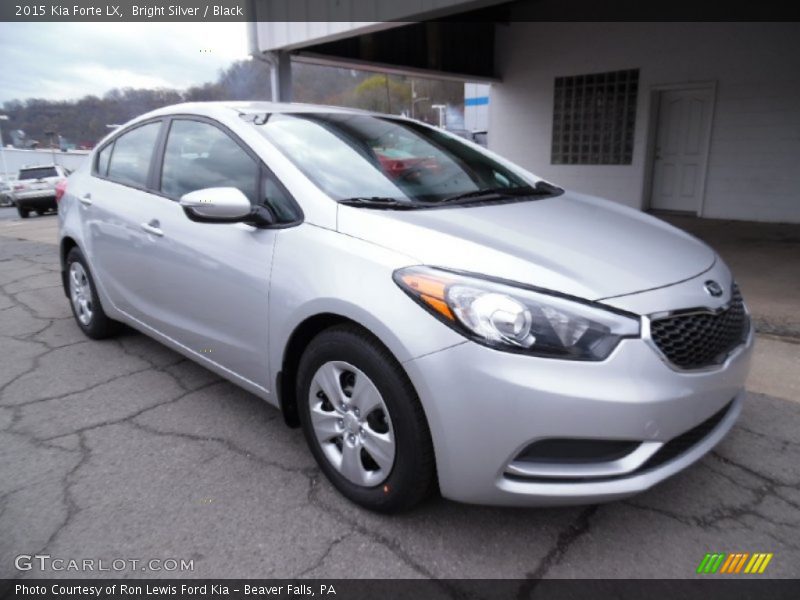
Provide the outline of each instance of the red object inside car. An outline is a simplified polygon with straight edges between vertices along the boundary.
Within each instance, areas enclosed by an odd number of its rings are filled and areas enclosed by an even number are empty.
[[[435,158],[429,157],[392,158],[380,152],[375,152],[383,170],[391,177],[396,178],[420,173],[425,171],[434,172],[438,170],[439,165]]]

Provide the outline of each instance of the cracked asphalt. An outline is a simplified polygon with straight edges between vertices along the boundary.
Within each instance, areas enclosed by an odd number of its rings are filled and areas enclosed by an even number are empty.
[[[67,559],[180,558],[194,561],[194,571],[181,573],[119,573],[124,576],[219,577],[563,578],[692,577],[705,552],[774,552],[765,577],[799,577],[800,569],[800,400],[750,391],[739,424],[718,448],[694,467],[634,499],[604,505],[551,509],[502,509],[462,505],[436,498],[409,514],[385,518],[363,511],[341,498],[318,471],[299,431],[286,428],[277,410],[141,334],[129,331],[116,339],[99,342],[87,340],[73,322],[60,282],[54,244],[16,239],[14,231],[2,229],[0,239],[0,578],[76,575],[64,572],[16,571],[13,558],[20,554],[46,554]],[[521,584],[520,597],[533,590],[533,582]],[[449,596],[458,583],[442,583]]]

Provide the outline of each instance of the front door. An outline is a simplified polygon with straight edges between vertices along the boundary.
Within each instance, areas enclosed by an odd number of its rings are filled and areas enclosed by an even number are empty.
[[[158,214],[160,235],[153,246],[152,273],[158,280],[153,300],[158,309],[154,312],[153,327],[204,359],[208,360],[264,390],[269,390],[267,355],[267,317],[270,272],[277,229],[261,229],[242,223],[225,224],[201,223],[189,220],[177,201],[182,195],[198,189],[214,187],[237,187],[254,203],[260,202],[262,174],[260,162],[226,132],[210,122],[177,117],[171,121],[167,135],[161,172],[157,190],[168,206]]]
[[[659,96],[656,140],[650,206],[654,209],[688,212],[699,214],[702,205],[713,101],[713,90],[709,88],[699,88],[662,91]]]

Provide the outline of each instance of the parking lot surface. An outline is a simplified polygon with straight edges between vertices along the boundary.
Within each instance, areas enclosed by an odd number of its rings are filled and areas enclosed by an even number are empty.
[[[749,392],[739,424],[717,449],[695,466],[642,495],[613,504],[552,509],[503,509],[460,505],[436,497],[411,513],[390,517],[369,514],[342,499],[317,470],[299,431],[286,428],[277,410],[140,334],[130,331],[111,341],[90,341],[76,328],[60,285],[54,233],[55,217],[44,217],[21,224],[11,218],[0,226],[0,577],[73,576],[77,573],[15,570],[14,559],[19,554],[45,554],[66,559],[182,559],[194,561],[192,572],[125,571],[117,576],[226,577],[399,577],[403,578],[692,577],[705,552],[771,552],[775,555],[763,577],[799,577],[800,565],[800,393],[795,394],[800,346],[792,338],[764,337],[754,370],[756,385]],[[105,576],[109,573],[85,572],[81,576]],[[782,361],[796,370],[774,367]]]

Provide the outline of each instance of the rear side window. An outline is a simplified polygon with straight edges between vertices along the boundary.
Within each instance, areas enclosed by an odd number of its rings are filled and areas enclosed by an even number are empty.
[[[97,159],[97,173],[102,176],[106,176],[108,172],[109,161],[114,145],[113,143],[108,145],[103,149],[100,152]]]
[[[21,170],[17,179],[22,180],[38,179],[58,176],[55,166],[51,167],[45,167]]]
[[[108,177],[122,183],[142,187],[146,187],[151,160],[161,125],[160,121],[138,127],[116,139],[108,168]]]
[[[257,190],[260,170],[258,164],[232,139],[225,133],[216,127],[204,122],[188,120],[173,120],[165,149],[161,182],[161,191],[169,196],[178,198],[187,193],[200,189],[214,187],[234,187],[240,189],[254,205],[259,200]]]

